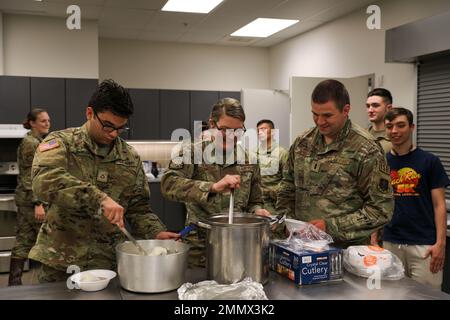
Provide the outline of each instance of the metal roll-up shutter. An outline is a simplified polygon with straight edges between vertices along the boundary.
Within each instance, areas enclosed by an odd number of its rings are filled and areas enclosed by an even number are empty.
[[[425,58],[420,60],[418,71],[418,89],[417,112],[417,143],[419,147],[438,156],[443,164],[450,177],[450,53],[444,56]],[[450,188],[446,188],[446,199],[450,201]]]

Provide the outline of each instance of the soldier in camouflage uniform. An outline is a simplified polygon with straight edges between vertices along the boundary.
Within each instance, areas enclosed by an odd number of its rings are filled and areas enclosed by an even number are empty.
[[[367,111],[370,122],[372,123],[368,129],[369,132],[381,145],[385,154],[389,152],[392,148],[392,144],[387,136],[385,127],[384,118],[387,113],[392,107],[392,96],[390,92],[386,89],[382,88],[377,88],[369,92],[366,103]]]
[[[256,156],[261,170],[261,181],[264,205],[264,208],[268,210],[271,214],[275,215],[276,211],[275,207],[279,185],[282,179],[282,173],[288,157],[288,152],[274,140],[273,142],[273,135],[274,123],[270,120],[263,119],[259,121],[257,125],[259,141],[259,146],[256,152]]]
[[[86,111],[87,121],[81,128],[72,128],[51,133],[39,146],[33,162],[32,173],[32,191],[40,198],[49,203],[47,218],[42,226],[35,245],[30,252],[29,257],[43,264],[38,276],[39,282],[60,281],[67,279],[66,269],[70,265],[77,265],[81,270],[98,269],[116,269],[115,245],[126,240],[119,228],[124,228],[123,218],[127,219],[136,237],[147,239],[154,238],[163,239],[178,238],[179,234],[164,232],[165,227],[149,207],[149,189],[140,158],[133,148],[117,135],[126,130],[126,123],[133,110],[133,106],[127,91],[112,81],[108,80],[101,83],[92,97]]]
[[[236,156],[238,147],[236,141],[234,129],[244,129],[245,115],[239,101],[231,98],[226,98],[219,101],[213,108],[210,120],[210,127],[219,131],[214,141],[204,141],[190,148],[191,156],[189,163],[172,160],[167,171],[162,178],[161,185],[162,194],[169,199],[174,201],[185,202],[187,209],[187,224],[196,223],[199,219],[206,218],[212,215],[229,211],[230,189],[234,189],[234,212],[246,212],[266,216],[271,214],[262,208],[263,204],[261,193],[261,179],[259,165],[249,163],[248,154],[245,155],[245,163],[240,164],[235,161],[225,162],[215,158],[215,149],[211,148],[212,153],[207,164],[203,156],[201,164],[196,162],[194,149],[199,146],[203,151],[214,146],[224,154],[223,159],[232,150]],[[205,251],[205,230],[199,228],[187,235],[186,240],[191,246],[188,265],[204,267],[206,262]]]
[[[316,127],[307,131],[297,138],[290,149],[289,156],[278,196],[277,209],[296,219],[309,222],[332,236],[336,245],[345,246],[370,243],[370,234],[387,223],[391,218],[394,204],[392,191],[389,181],[389,171],[381,146],[374,141],[373,137],[360,127],[352,123],[348,118],[350,103],[347,91],[341,83],[335,80],[325,80],[317,85],[312,94],[312,112]]]
[[[264,208],[269,211],[272,215],[277,215],[276,204],[278,190],[282,177],[283,169],[286,163],[288,156],[288,152],[273,139],[273,135],[274,123],[270,120],[264,119],[257,122],[258,138],[258,148],[251,153],[256,157],[261,170],[261,186],[264,204]],[[283,224],[277,226],[277,228],[271,231],[271,238],[276,239],[282,239],[286,238],[285,225]]]
[[[34,156],[36,150],[43,137],[48,134],[50,127],[50,119],[48,114],[44,109],[36,108],[28,113],[27,118],[23,123],[23,127],[30,130],[21,142],[17,151],[17,160],[19,168],[18,182],[15,194],[15,201],[18,208],[17,213],[16,242],[12,250],[8,285],[22,285],[21,278],[25,262],[28,257],[29,251],[35,243],[38,232],[42,222],[45,217],[45,211],[43,203],[39,201],[32,191],[31,178],[31,169]]]

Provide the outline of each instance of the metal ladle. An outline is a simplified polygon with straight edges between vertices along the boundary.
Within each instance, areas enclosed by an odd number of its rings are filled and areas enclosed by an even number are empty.
[[[234,212],[233,214],[234,204],[234,189],[231,189],[230,192],[230,196],[229,213],[229,224],[233,224],[233,218]]]
[[[148,255],[148,254],[143,247],[139,245],[139,244],[136,240],[125,228],[121,228],[117,223],[116,225],[121,232],[125,234],[130,241],[135,245],[141,255]],[[106,219],[103,214],[103,207],[100,207],[97,212],[97,218],[99,219],[104,218]]]
[[[148,255],[148,254],[145,250],[136,240],[125,228],[120,228],[117,224],[117,226],[127,237],[137,248],[139,250],[140,254],[144,255]]]

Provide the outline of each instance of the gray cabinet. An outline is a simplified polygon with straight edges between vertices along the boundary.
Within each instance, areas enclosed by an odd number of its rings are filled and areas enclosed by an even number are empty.
[[[86,121],[86,109],[89,103],[89,101],[96,88],[98,84],[98,79],[65,79],[65,91],[66,113],[66,127],[77,127],[83,125]]]
[[[0,102],[1,124],[21,124],[30,110],[30,78],[26,77],[6,76],[0,76]]]
[[[220,91],[219,94],[219,99],[228,98],[232,98],[236,99],[240,101],[241,97],[241,95],[240,91]]]
[[[129,90],[134,106],[134,113],[130,120],[130,124],[131,130],[130,135],[130,139],[137,140],[142,140],[146,139],[155,140],[160,138],[160,119],[159,96],[159,90],[145,89],[131,89]]]
[[[162,195],[159,182],[153,182],[149,183],[151,195],[150,196],[150,205],[154,213],[158,215],[161,220],[167,227],[168,231],[177,232],[181,231],[184,227],[186,216],[186,212],[185,205],[182,203],[175,202],[165,199]]]
[[[38,78],[32,77],[30,80],[30,85],[31,109],[36,108],[42,108],[47,110],[51,120],[51,131],[60,130],[66,128],[65,95],[65,80],[62,78]]]
[[[209,121],[210,113],[214,104],[219,100],[219,91],[190,91],[190,128],[191,136],[194,137],[194,121]]]
[[[164,205],[164,199],[162,196],[160,188],[160,183],[154,182],[153,183],[149,183],[150,193],[150,206],[153,212],[160,218],[163,223],[165,222]]]
[[[160,115],[161,120],[160,125],[160,139],[171,139],[172,132],[176,129],[184,129],[189,130],[190,117],[189,96],[189,91],[179,90],[160,90]]]

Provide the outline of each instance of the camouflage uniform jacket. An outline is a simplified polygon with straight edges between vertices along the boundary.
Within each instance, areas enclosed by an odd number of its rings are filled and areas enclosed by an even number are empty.
[[[196,222],[201,218],[206,218],[211,215],[228,212],[230,193],[210,193],[210,188],[214,183],[220,180],[226,175],[240,175],[241,180],[240,184],[240,188],[234,191],[234,208],[235,212],[248,212],[252,213],[257,209],[262,208],[263,204],[261,190],[261,179],[259,165],[250,163],[248,155],[246,154],[244,164],[239,164],[235,162],[230,164],[217,164],[213,153],[210,164],[206,164],[202,158],[202,164],[194,164],[194,152],[192,151],[191,163],[189,164],[183,162],[178,164],[173,161],[170,162],[169,167],[162,178],[161,183],[162,194],[169,199],[174,201],[185,202],[188,216],[187,223]],[[207,142],[200,143],[203,150],[212,142]],[[193,151],[196,146],[190,145]]]
[[[264,202],[269,202],[276,203],[277,195],[277,191],[280,183],[282,179],[282,173],[288,157],[288,151],[282,147],[278,144],[272,143],[271,149],[266,152],[265,150],[258,149],[255,154],[258,160],[259,165],[261,170],[261,185],[263,196]]]
[[[374,137],[377,142],[379,142],[383,149],[385,154],[391,151],[392,147],[392,145],[391,141],[387,138],[385,130],[379,131],[375,131],[371,125],[368,129],[368,132]]]
[[[389,221],[392,215],[394,204],[392,190],[389,181],[389,172],[385,157],[380,146],[367,131],[348,120],[332,144],[326,145],[317,127],[310,130],[298,137],[290,148],[288,161],[284,171],[277,203],[277,209],[291,217],[304,221],[309,221],[315,219],[324,219],[326,224],[326,232],[332,236],[336,243],[346,245],[368,243],[370,234],[384,225]]]
[[[140,238],[153,238],[165,228],[157,216],[152,213],[149,204],[149,186],[139,157],[132,147],[120,138],[116,139],[112,148],[106,157],[99,156],[99,147],[89,138],[86,124],[79,128],[71,128],[51,133],[40,145],[33,162],[32,175],[32,187],[35,194],[49,203],[47,219],[42,226],[35,245],[31,251],[29,257],[53,268],[65,270],[68,265],[74,264],[82,268],[116,268],[115,246],[126,239],[116,226],[111,224],[99,211],[101,201],[108,196],[125,208],[125,217],[129,223],[134,234]]]
[[[26,135],[21,142],[18,148],[17,153],[17,158],[19,169],[19,173],[17,181],[17,185],[15,193],[15,201],[17,206],[34,207],[34,203],[38,201],[38,199],[34,195],[32,191],[31,174],[31,170],[34,156],[37,148],[42,139],[40,136],[34,136],[30,130]]]

